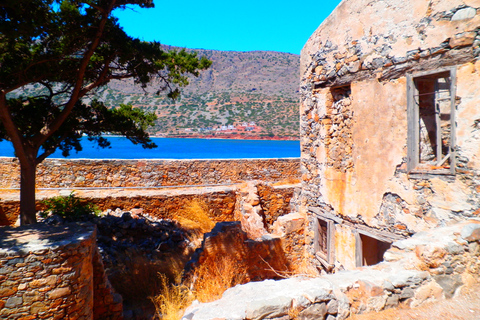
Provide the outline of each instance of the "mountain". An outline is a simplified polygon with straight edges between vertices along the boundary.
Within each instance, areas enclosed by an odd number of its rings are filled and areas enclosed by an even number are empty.
[[[151,112],[155,112],[158,116],[155,127],[150,130],[150,134],[156,136],[240,138],[281,139],[299,139],[299,55],[278,52],[262,51],[242,52],[195,49],[186,51],[196,51],[199,56],[205,56],[213,62],[208,70],[202,71],[198,77],[190,77],[188,86],[181,88],[182,95],[174,101],[164,95],[155,95],[155,80],[150,90],[145,91],[131,80],[113,81],[96,93],[94,97],[104,102],[107,106],[114,107],[128,103]],[[13,96],[36,94],[43,90],[41,85],[36,84],[17,91]],[[178,49],[167,45],[165,49]]]
[[[189,86],[182,88],[181,98],[173,101],[165,96],[156,96],[153,90],[145,92],[131,80],[113,81],[96,96],[112,107],[122,103],[131,103],[136,106],[156,113],[159,118],[155,127],[150,133],[159,136],[210,136],[234,138],[256,137],[261,138],[278,138],[299,139],[299,116],[298,112],[299,98],[298,88],[299,84],[299,55],[286,53],[263,51],[242,52],[195,49],[199,56],[205,56],[212,61],[212,65],[208,70],[202,71],[198,77],[191,77]]]

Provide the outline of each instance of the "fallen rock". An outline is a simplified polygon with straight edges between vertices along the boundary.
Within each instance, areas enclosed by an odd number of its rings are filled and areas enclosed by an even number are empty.
[[[462,228],[461,235],[462,238],[470,242],[480,240],[480,223],[471,223],[466,225]]]

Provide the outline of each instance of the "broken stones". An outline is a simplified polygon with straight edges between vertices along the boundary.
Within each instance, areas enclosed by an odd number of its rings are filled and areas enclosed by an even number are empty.
[[[477,34],[476,32],[465,32],[463,33],[457,34],[450,38],[449,44],[451,48],[456,48],[468,46],[472,45],[474,41]]]
[[[350,314],[381,310],[398,306],[401,303],[415,307],[427,302],[451,297],[467,283],[477,283],[480,279],[480,262],[475,252],[464,251],[459,255],[452,255],[446,248],[453,238],[461,243],[460,230],[468,230],[465,226],[478,224],[472,222],[431,230],[412,237],[409,242],[402,246],[402,259],[392,262],[370,267],[364,267],[360,270],[343,271],[317,278],[304,279],[300,278],[273,281],[269,280],[239,286],[227,290],[221,299],[210,303],[191,305],[182,319],[197,320],[218,318],[233,319],[286,319],[294,313],[298,319],[346,319]],[[441,260],[445,266],[467,265],[467,267],[459,273],[455,271],[451,274],[436,274],[432,272]],[[412,265],[411,260],[421,259],[426,261],[422,266]],[[432,244],[438,238],[447,240]],[[404,240],[397,243],[408,242]],[[467,242],[463,246],[468,247]]]
[[[245,187],[240,190],[241,199],[239,199],[240,207],[237,211],[238,213],[236,219],[241,222],[242,228],[247,234],[250,239],[257,239],[268,233],[264,226],[262,214],[263,212],[260,202],[256,185],[254,181],[247,182]]]
[[[462,228],[461,235],[462,238],[470,242],[480,240],[480,223],[472,223],[466,225]]]

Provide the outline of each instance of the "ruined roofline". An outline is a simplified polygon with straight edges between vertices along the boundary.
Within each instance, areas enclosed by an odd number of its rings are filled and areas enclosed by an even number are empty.
[[[312,84],[315,88],[340,86],[348,83],[370,79],[389,80],[401,77],[408,73],[424,71],[444,67],[458,65],[477,60],[480,54],[480,8],[469,7],[459,0],[445,1],[432,4],[421,0],[407,0],[401,3],[391,0],[386,0],[381,2],[362,0],[344,0],[319,27],[308,40],[301,52],[301,81],[306,84]]]

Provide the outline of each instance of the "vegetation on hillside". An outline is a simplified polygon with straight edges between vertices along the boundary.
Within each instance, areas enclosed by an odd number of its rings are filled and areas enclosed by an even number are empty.
[[[158,116],[155,127],[150,130],[152,134],[162,136],[196,136],[207,135],[228,136],[237,135],[242,137],[255,136],[268,136],[287,137],[291,139],[299,139],[298,92],[298,80],[299,56],[286,53],[257,51],[253,52],[237,52],[205,50],[196,50],[200,56],[204,56],[212,61],[212,66],[207,70],[200,72],[198,77],[189,79],[190,85],[183,90],[176,102],[166,97],[154,96],[151,91],[143,91],[131,81],[114,81],[97,96],[112,107],[120,103],[131,103],[135,106],[154,113]]]

